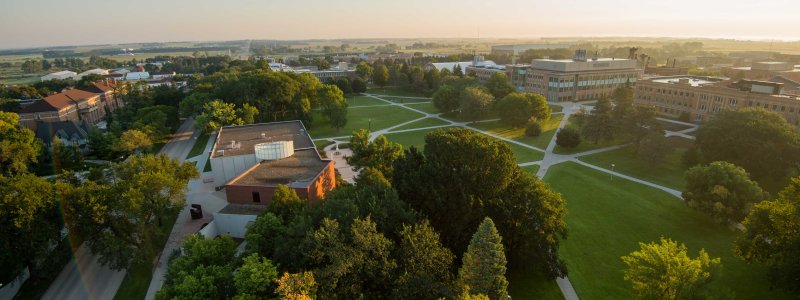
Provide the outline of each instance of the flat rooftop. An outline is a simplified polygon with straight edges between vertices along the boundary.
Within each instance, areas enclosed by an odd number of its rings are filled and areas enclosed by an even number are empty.
[[[230,126],[221,128],[217,136],[216,142],[212,150],[211,157],[247,155],[255,153],[254,145],[262,143],[280,141],[293,141],[294,150],[310,148],[315,148],[312,140],[301,121],[287,121],[283,122],[277,122],[237,126]]]
[[[261,162],[228,183],[238,185],[275,186],[280,184],[292,187],[306,187],[333,161],[321,159],[316,149],[312,148],[303,150],[295,150],[294,155],[289,157],[277,160],[266,160]]]
[[[704,77],[683,76],[681,77],[670,77],[654,78],[649,81],[658,83],[673,84],[681,84],[680,81],[685,80],[689,82],[683,84],[688,84],[694,87],[718,83],[723,80],[713,80],[712,78]]]
[[[217,213],[224,214],[247,215],[259,215],[267,209],[267,206],[263,205],[234,204],[229,204]]]

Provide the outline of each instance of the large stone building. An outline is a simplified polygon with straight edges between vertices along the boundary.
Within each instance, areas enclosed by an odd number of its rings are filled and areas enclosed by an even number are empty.
[[[743,80],[733,82],[726,78],[691,76],[674,76],[672,77],[657,77],[639,81],[636,87],[635,100],[635,105],[640,106],[653,107],[660,114],[665,116],[699,122],[710,119],[718,111],[728,109],[738,109],[746,107],[760,107],[783,115],[789,123],[797,125],[800,120],[800,96],[782,94],[784,84],[775,82]]]
[[[567,49],[571,46],[564,44],[514,44],[512,45],[495,45],[491,47],[491,54],[496,55],[515,55],[530,50],[557,49]]]
[[[115,95],[116,83],[100,81],[85,89],[69,89],[26,104],[21,107],[19,112],[20,118],[20,124],[34,131],[39,123],[74,121],[82,121],[90,125],[95,125],[105,120],[107,115],[123,105],[122,101]]]
[[[228,203],[268,205],[276,188],[280,185],[285,185],[296,191],[298,195],[312,202],[321,198],[336,186],[334,164],[332,160],[322,159],[301,121],[288,121],[252,125],[223,127],[218,132],[216,142],[210,154],[210,159],[215,181],[224,183]]]
[[[526,91],[544,95],[550,102],[574,101],[595,100],[605,96],[610,96],[615,89],[628,83],[634,84],[642,73],[636,60],[611,58],[587,58],[586,50],[577,50],[574,58],[561,60],[541,59],[534,59],[527,72]]]

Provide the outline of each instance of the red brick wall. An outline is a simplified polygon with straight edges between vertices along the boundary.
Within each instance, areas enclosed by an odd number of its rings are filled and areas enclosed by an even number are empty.
[[[247,204],[257,204],[268,205],[277,187],[238,185],[234,183],[225,187],[227,199],[228,203]],[[301,198],[305,198],[312,203],[324,197],[325,194],[335,188],[335,168],[332,160],[327,167],[322,172],[319,177],[306,188],[292,188]],[[260,197],[260,203],[253,203],[253,192],[258,192]]]

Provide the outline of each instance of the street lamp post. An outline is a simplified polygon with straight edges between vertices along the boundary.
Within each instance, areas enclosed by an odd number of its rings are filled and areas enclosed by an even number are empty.
[[[613,174],[615,166],[616,165],[612,163],[611,166],[611,172],[612,170],[611,177],[612,182],[613,180]]]

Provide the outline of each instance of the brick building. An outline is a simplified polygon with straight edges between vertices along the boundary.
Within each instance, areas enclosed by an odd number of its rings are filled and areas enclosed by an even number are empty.
[[[223,127],[218,133],[210,158],[215,180],[223,182],[228,202],[234,204],[257,204],[268,205],[277,185],[285,185],[296,191],[298,195],[312,202],[318,200],[335,187],[335,176],[334,161],[326,159],[322,159],[301,121],[287,121],[251,125]]]
[[[783,84],[777,82],[742,80],[734,82],[726,78],[691,76],[673,76],[671,77],[657,77],[639,81],[635,90],[635,105],[653,107],[661,115],[674,118],[683,118],[692,121],[699,122],[709,119],[718,111],[728,109],[738,109],[746,107],[760,107],[780,114],[786,118],[789,123],[798,125],[800,121],[800,96],[783,94]]]
[[[557,60],[545,59],[535,59],[526,73],[526,91],[540,94],[546,97],[548,101],[554,102],[594,100],[606,96],[610,96],[615,89],[629,83],[635,83],[641,75],[642,70],[638,68],[638,61],[629,59],[603,58],[587,58],[585,50],[577,50],[574,59]]]

